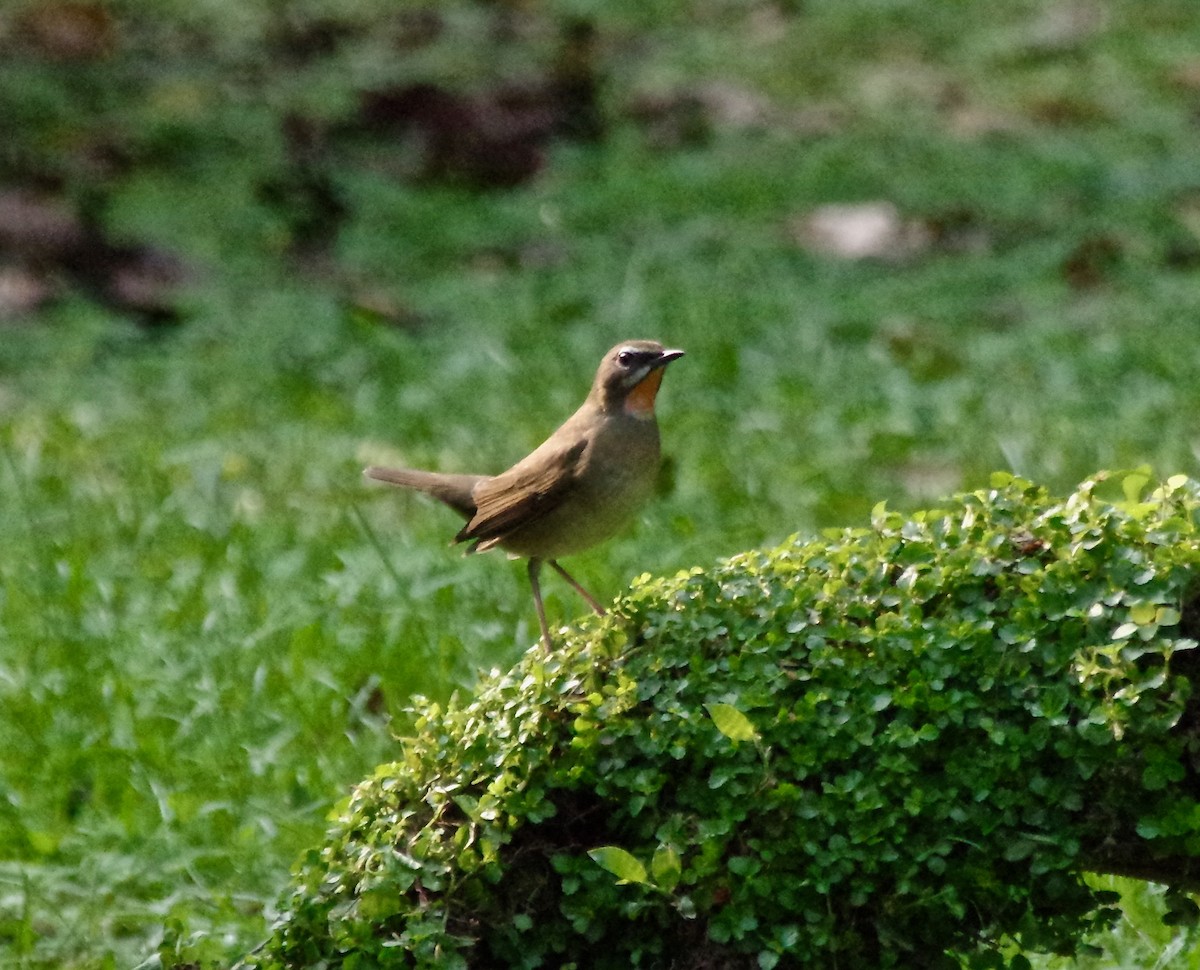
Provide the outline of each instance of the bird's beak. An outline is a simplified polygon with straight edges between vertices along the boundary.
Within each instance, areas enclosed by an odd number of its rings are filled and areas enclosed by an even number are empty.
[[[680,349],[669,349],[661,352],[658,357],[651,365],[652,369],[660,368],[685,355],[684,351]]]

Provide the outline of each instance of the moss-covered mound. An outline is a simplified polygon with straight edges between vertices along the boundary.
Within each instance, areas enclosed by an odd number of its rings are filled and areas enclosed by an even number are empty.
[[[1110,913],[1080,876],[1087,869],[1156,874],[1194,885],[1191,857],[1200,854],[1200,794],[1191,762],[1192,591],[1200,568],[1200,485],[1178,477],[1155,489],[1136,473],[1119,482],[1090,480],[1063,502],[1020,480],[998,475],[992,487],[908,520],[879,508],[869,529],[841,531],[660,580],[642,577],[606,621],[595,621],[547,656],[535,649],[510,673],[486,682],[472,703],[426,711],[396,762],[381,767],[342,807],[327,843],[304,860],[274,938],[254,960],[268,967],[802,967],[934,966],[954,955],[978,966],[998,966],[1020,950],[1065,950]]]

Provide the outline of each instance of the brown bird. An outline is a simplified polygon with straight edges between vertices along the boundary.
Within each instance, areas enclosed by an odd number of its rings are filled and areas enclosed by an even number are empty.
[[[654,404],[665,366],[685,353],[646,339],[618,343],[602,360],[590,392],[581,407],[533,452],[500,475],[448,474],[417,470],[370,467],[363,473],[369,478],[423,492],[443,502],[468,520],[453,541],[472,543],[468,552],[483,552],[498,546],[514,557],[528,557],[528,573],[545,648],[553,648],[538,580],[542,562],[547,562],[580,594],[599,616],[605,609],[557,561],[560,557],[579,552],[612,536],[628,523],[653,491],[660,462],[660,446]]]

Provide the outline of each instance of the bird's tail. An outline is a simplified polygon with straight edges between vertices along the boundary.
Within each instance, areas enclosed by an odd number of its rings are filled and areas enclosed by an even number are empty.
[[[436,498],[468,519],[474,516],[477,509],[473,494],[475,486],[487,476],[463,474],[447,474],[417,470],[373,467],[363,470],[367,478],[419,491]]]

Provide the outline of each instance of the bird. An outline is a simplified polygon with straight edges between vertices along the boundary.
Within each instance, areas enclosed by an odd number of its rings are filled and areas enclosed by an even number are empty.
[[[653,340],[626,340],[605,353],[584,403],[536,449],[499,475],[448,473],[402,468],[367,467],[363,474],[370,479],[424,493],[442,502],[467,520],[452,542],[470,544],[467,553],[482,553],[499,546],[513,558],[525,558],[544,649],[553,650],[538,576],[546,562],[601,616],[606,615],[603,606],[559,564],[558,559],[585,550],[611,537],[627,525],[654,490],[660,463],[660,437],[654,408],[665,367],[685,354]]]

